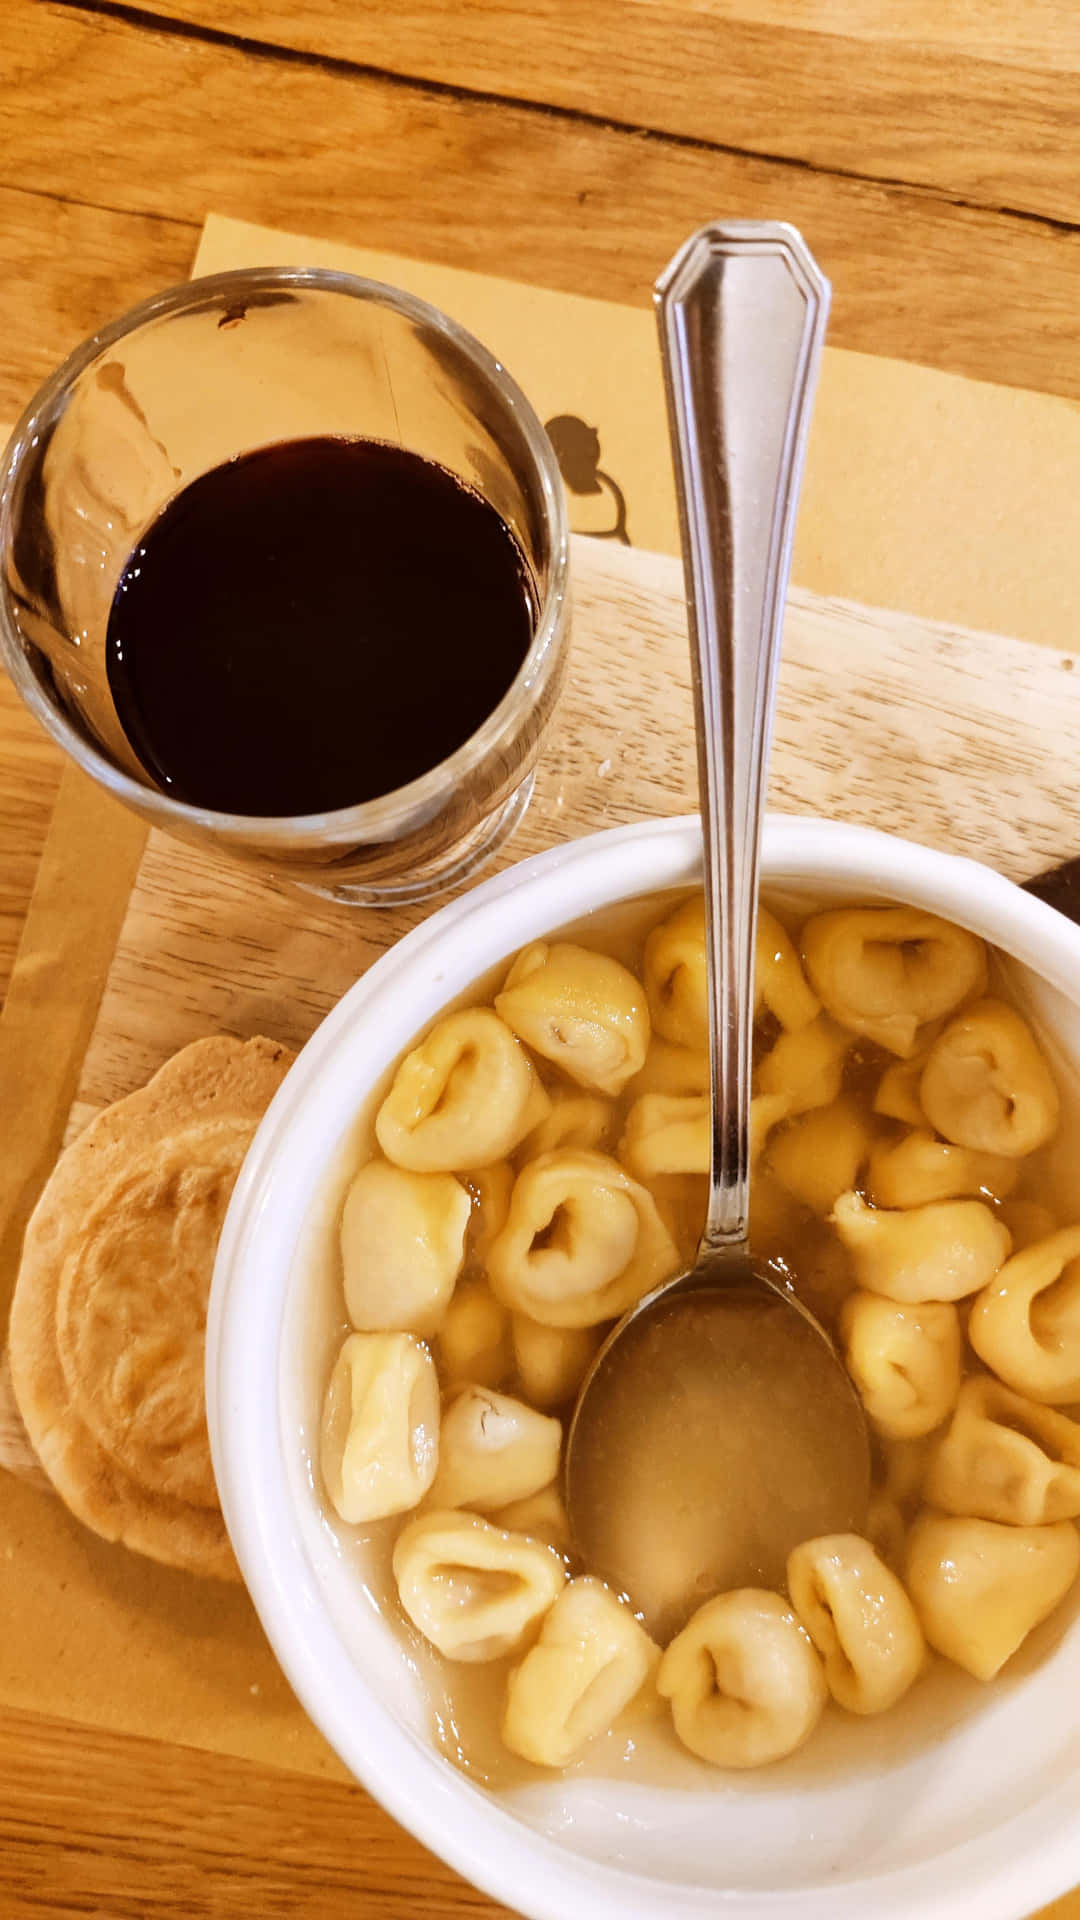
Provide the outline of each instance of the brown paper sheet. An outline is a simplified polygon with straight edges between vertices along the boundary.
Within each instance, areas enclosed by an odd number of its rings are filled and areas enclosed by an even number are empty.
[[[1076,504],[1080,497],[1080,404],[976,381],[906,363],[827,347],[814,413],[793,560],[793,580],[808,589],[954,624],[1069,648],[1075,644],[1080,601],[1080,552]],[[430,300],[477,333],[519,381],[544,421],[570,415],[599,434],[599,462],[591,462],[586,437],[577,432],[578,460],[566,472],[574,531],[610,535],[619,513],[611,482],[624,494],[628,534],[633,545],[675,554],[678,542],[662,384],[652,312],[385,254],[297,236],[210,215],[195,259],[196,273],[270,264],[329,266],[388,281]],[[574,490],[575,478],[588,480],[596,463],[605,477],[594,494]]]
[[[1067,543],[1059,504],[1080,498],[1080,407],[894,363],[829,351],[817,412],[794,570],[805,587],[1071,647],[1071,614],[1080,602],[1080,549]],[[105,1546],[73,1521],[58,1501],[0,1473],[0,1616],[15,1629],[0,1636],[0,1702],[318,1771],[341,1770],[288,1693],[243,1593],[198,1583]],[[599,433],[592,481],[588,438],[579,432],[571,505],[574,528],[674,552],[676,536],[662,394],[650,313],[209,218],[197,258],[198,272],[271,261],[337,265],[392,280],[445,306],[503,356],[545,419],[568,415]],[[78,1071],[138,858],[142,829],[102,796],[78,793],[74,775],[66,779],[0,1029],[0,1117],[8,1162],[0,1195],[8,1283],[21,1222],[49,1164]]]

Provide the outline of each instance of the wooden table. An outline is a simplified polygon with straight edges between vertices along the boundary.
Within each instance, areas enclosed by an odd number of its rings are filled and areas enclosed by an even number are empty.
[[[400,0],[381,8],[308,0],[163,0],[152,11],[105,0],[82,6],[0,1],[0,420],[13,418],[57,360],[94,326],[158,287],[186,276],[206,209],[640,304],[675,244],[711,213],[784,215],[801,225],[837,290],[834,342],[1080,400],[1080,18],[1070,0],[974,0],[964,8],[858,0],[544,0]],[[355,1788],[10,1711],[0,1713],[0,1915],[290,1915],[495,1913],[493,1906],[438,1866]],[[0,686],[0,993],[7,984],[59,775],[59,759],[2,682]]]

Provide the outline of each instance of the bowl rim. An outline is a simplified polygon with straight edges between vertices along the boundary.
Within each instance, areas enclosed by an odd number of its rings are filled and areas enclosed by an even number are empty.
[[[279,1407],[280,1341],[296,1239],[318,1184],[296,1187],[297,1169],[334,1110],[345,1125],[364,1096],[348,1069],[365,1031],[417,991],[454,998],[437,956],[453,955],[467,982],[541,932],[580,919],[589,909],[695,882],[701,871],[700,819],[687,815],[612,829],[559,845],[512,866],[432,915],[379,958],[339,1001],[298,1056],[258,1129],[235,1189],[218,1248],[207,1325],[206,1390],[212,1457],[229,1534],[263,1628],[301,1704],[350,1771],[402,1826],[482,1891],[534,1920],[641,1920],[724,1911],[764,1920],[929,1920],[1017,1920],[1071,1888],[1080,1876],[1080,1826],[1067,1782],[986,1833],[914,1865],[793,1888],[724,1890],[657,1879],[565,1849],[518,1819],[457,1771],[377,1700],[339,1640],[289,1505],[285,1435]],[[868,828],[811,818],[770,815],[764,824],[762,884],[814,881],[872,899],[899,899],[971,926],[1080,1005],[1080,928],[988,866]],[[324,1093],[328,1073],[339,1087],[332,1103]],[[537,924],[522,933],[517,914]]]

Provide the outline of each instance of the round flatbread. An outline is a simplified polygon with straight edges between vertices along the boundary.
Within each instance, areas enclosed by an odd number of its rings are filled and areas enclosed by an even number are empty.
[[[215,1253],[229,1198],[257,1125],[294,1057],[287,1048],[261,1038],[245,1042],[224,1035],[191,1044],[170,1060],[144,1088],[109,1108],[61,1155],[27,1228],[10,1321],[9,1356],[14,1394],[32,1444],[55,1488],[77,1516],[104,1537],[195,1573],[238,1579],[214,1485],[206,1425],[203,1375],[206,1312]]]

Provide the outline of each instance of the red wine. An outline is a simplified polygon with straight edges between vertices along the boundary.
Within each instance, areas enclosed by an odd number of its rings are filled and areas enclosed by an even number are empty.
[[[198,478],[171,500],[131,554],[115,595],[107,635],[108,675],[115,707],[132,747],[157,785],[181,801],[238,814],[301,815],[346,807],[392,792],[438,765],[473,735],[511,686],[534,636],[537,598],[526,561],[511,531],[493,507],[448,471],[415,453],[382,442],[325,437],[276,444],[236,458]]]

